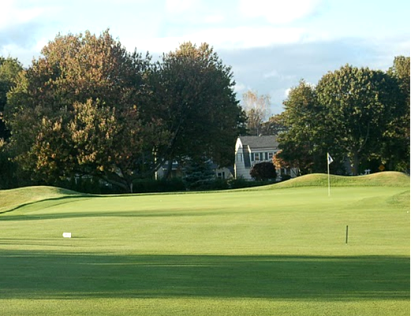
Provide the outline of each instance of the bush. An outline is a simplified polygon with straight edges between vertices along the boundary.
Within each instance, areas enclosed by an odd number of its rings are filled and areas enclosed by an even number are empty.
[[[0,146],[0,175],[1,173],[0,180],[0,189],[9,189],[13,188],[18,187],[19,183],[18,182],[18,178],[16,174],[17,165],[8,159],[11,157],[5,152],[1,150],[3,149]]]
[[[272,162],[263,162],[255,164],[250,172],[251,177],[258,181],[264,181],[271,180],[269,179],[275,180],[277,176],[275,168]]]
[[[63,188],[83,193],[95,194],[108,193],[113,193],[111,192],[103,192],[104,190],[103,184],[101,182],[98,178],[87,176],[82,177],[73,177],[69,179],[61,180],[52,183],[52,185]]]
[[[13,156],[11,152],[8,151],[6,143],[0,138],[0,189],[9,189],[33,185],[37,185],[37,183],[31,180],[30,176],[30,172],[25,171],[21,169],[17,162],[12,160]]]
[[[199,180],[195,182],[189,183],[186,182],[188,191],[189,190],[198,191],[221,190],[228,189],[229,187],[227,180],[214,178],[213,179],[209,179]]]
[[[162,192],[170,192],[185,191],[185,185],[182,179],[176,178],[167,180],[165,179],[158,180],[152,179],[141,179],[133,181],[133,192],[138,193]]]
[[[264,181],[250,181],[243,178],[240,178],[236,179],[232,179],[228,181],[228,184],[229,188],[233,189],[237,189],[244,188],[260,186],[269,184],[272,182]]]

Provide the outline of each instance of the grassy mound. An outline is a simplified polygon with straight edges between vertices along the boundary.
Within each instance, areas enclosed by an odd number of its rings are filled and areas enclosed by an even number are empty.
[[[45,186],[34,186],[32,187],[28,187],[6,190],[0,190],[0,213],[13,209],[20,206],[39,201],[53,198],[57,198],[69,195],[81,195],[74,191],[69,190],[60,188]]]
[[[361,176],[344,176],[330,175],[331,187],[367,186],[378,186],[401,187],[410,187],[410,177],[400,172],[382,172],[369,175]],[[285,188],[301,187],[320,186],[328,186],[328,176],[325,174],[309,174],[311,175],[306,175],[276,184],[266,187],[270,189]]]

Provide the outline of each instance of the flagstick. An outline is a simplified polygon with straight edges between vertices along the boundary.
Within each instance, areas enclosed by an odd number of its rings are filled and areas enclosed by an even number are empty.
[[[327,158],[327,162],[328,178],[328,196],[329,198],[331,193],[330,190],[330,165],[329,167],[330,163],[329,165],[328,160]]]
[[[327,165],[328,181],[328,196],[329,198],[331,194],[330,189],[330,166],[329,153],[327,153]]]

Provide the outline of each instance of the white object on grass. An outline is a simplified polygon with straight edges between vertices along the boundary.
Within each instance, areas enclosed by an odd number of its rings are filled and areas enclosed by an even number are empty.
[[[64,238],[71,238],[71,232],[64,232],[63,235]]]

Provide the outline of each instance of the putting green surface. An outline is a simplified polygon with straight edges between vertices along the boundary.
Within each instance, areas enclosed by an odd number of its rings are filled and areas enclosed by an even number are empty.
[[[410,315],[410,255],[409,178],[397,185],[343,184],[332,188],[331,197],[327,197],[327,187],[292,185],[285,189],[277,185],[258,189],[201,193],[112,196],[46,195],[45,200],[33,199],[4,207],[0,217],[0,315],[7,315]],[[12,195],[19,197],[15,190],[0,191],[0,208],[3,196]],[[72,232],[72,238],[62,238],[63,232]],[[26,188],[33,193],[39,188]],[[346,226],[349,232],[346,244]]]

